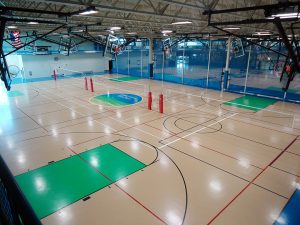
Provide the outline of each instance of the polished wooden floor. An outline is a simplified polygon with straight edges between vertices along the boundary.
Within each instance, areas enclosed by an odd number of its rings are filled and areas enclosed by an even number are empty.
[[[223,225],[272,225],[300,182],[300,105],[279,101],[262,110],[254,111],[222,104],[241,95],[144,79],[125,82],[116,82],[108,79],[119,75],[94,76],[94,93],[85,90],[83,78],[76,78],[14,85],[13,90],[23,94],[19,96],[8,97],[2,87],[0,102],[1,116],[0,122],[1,154],[15,176],[42,167],[53,161],[57,161],[109,143],[145,164],[145,168],[90,195],[90,199],[85,201],[79,200],[42,219],[43,224],[48,225],[121,225],[183,224],[188,225],[216,224]],[[118,107],[107,105],[90,104],[90,97],[106,93],[129,93],[143,96],[142,102],[131,106]],[[158,113],[158,95],[164,93],[164,114]],[[153,93],[153,111],[147,110],[147,100],[148,90]]]

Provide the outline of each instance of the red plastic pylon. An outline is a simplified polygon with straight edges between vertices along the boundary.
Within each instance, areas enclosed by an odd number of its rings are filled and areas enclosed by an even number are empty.
[[[56,70],[54,68],[53,73],[53,77],[56,82]]]
[[[85,79],[85,89],[88,90],[88,82],[86,76]]]
[[[148,110],[152,110],[152,92],[148,92]]]
[[[93,82],[92,78],[90,78],[91,92],[94,92]]]
[[[163,94],[160,94],[159,97],[159,112],[162,113],[163,113]]]

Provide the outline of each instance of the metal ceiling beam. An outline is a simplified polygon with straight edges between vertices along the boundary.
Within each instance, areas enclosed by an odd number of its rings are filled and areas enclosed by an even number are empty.
[[[220,10],[206,10],[203,12],[203,16],[204,15],[222,14],[227,13],[242,12],[254,10],[263,10],[267,9],[268,10],[274,8],[278,8],[291,6],[295,6],[300,5],[300,4],[299,0],[298,2],[281,2],[277,4],[265,5],[255,6],[239,8],[228,9]]]
[[[274,20],[274,24],[275,24],[278,30],[279,34],[283,41],[287,49],[289,54],[288,54],[289,56],[292,60],[295,67],[298,72],[300,72],[300,69],[297,55],[296,55],[292,45],[289,40],[281,23],[281,22],[280,18],[276,17]]]
[[[201,10],[201,9],[205,9],[205,8],[204,4],[203,6],[198,6],[194,4],[190,4],[176,1],[170,0],[158,0],[159,2],[163,2],[169,4],[175,5],[187,8]]]
[[[64,22],[49,20],[48,21],[44,20],[38,20],[26,18],[15,18],[3,16],[0,16],[0,20],[3,20],[15,22],[37,22],[43,24],[65,24]]]
[[[52,33],[60,29],[65,27],[67,25],[63,24],[65,25],[62,25],[42,35],[31,41],[30,41],[27,43],[18,48],[17,48],[10,52],[5,54],[4,57],[6,57],[6,56],[11,54],[19,50],[20,49],[25,47],[29,45],[39,39],[43,38]]]
[[[66,13],[58,12],[43,10],[34,9],[26,8],[10,7],[8,7],[0,6],[0,10],[2,10],[2,12],[0,12],[0,14],[6,13],[7,11],[24,12],[37,13],[53,15],[62,16],[68,16],[68,14]]]
[[[277,51],[270,48],[268,48],[262,45],[247,39],[242,35],[235,34],[226,30],[224,30],[221,28],[214,26],[212,27],[217,28],[215,29],[219,30],[229,35],[231,35],[239,38],[245,41],[258,46],[273,52],[283,56],[286,57],[287,57],[287,55]]]
[[[209,21],[208,25],[211,26],[217,26],[234,25],[251,24],[268,23],[272,23],[273,20],[271,19],[245,19],[247,20],[234,21],[216,22],[211,22]],[[282,22],[287,22],[296,21],[299,19],[297,18],[287,18],[285,19],[281,19]]]
[[[153,16],[163,18],[173,19],[176,17],[172,15],[161,15],[154,12],[143,11],[130,9],[117,7],[104,5],[98,4],[92,4],[98,9],[96,10],[105,11],[111,11],[116,12],[129,13],[146,16]],[[87,5],[78,2],[72,1],[52,0],[45,0],[44,2],[52,3],[56,4],[73,6],[74,7],[82,7]],[[176,16],[177,19],[187,20],[196,21],[201,23],[205,23],[207,22],[200,19],[182,16]],[[37,0],[32,0],[35,1],[39,1]]]

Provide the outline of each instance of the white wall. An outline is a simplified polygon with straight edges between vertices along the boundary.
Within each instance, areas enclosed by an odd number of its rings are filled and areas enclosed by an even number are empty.
[[[55,55],[24,55],[22,56],[24,68],[24,75],[26,78],[41,77],[47,77],[53,75],[53,70],[56,69],[58,75],[61,74],[67,75],[78,72],[103,72],[104,70],[108,70],[108,59],[104,57],[100,54],[91,53],[89,54],[74,54],[69,56],[59,55],[61,54]]]

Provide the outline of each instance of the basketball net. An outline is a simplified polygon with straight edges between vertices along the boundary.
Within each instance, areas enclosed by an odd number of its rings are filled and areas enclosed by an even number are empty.
[[[164,51],[164,52],[167,57],[170,53],[170,48],[166,47],[165,46]]]

